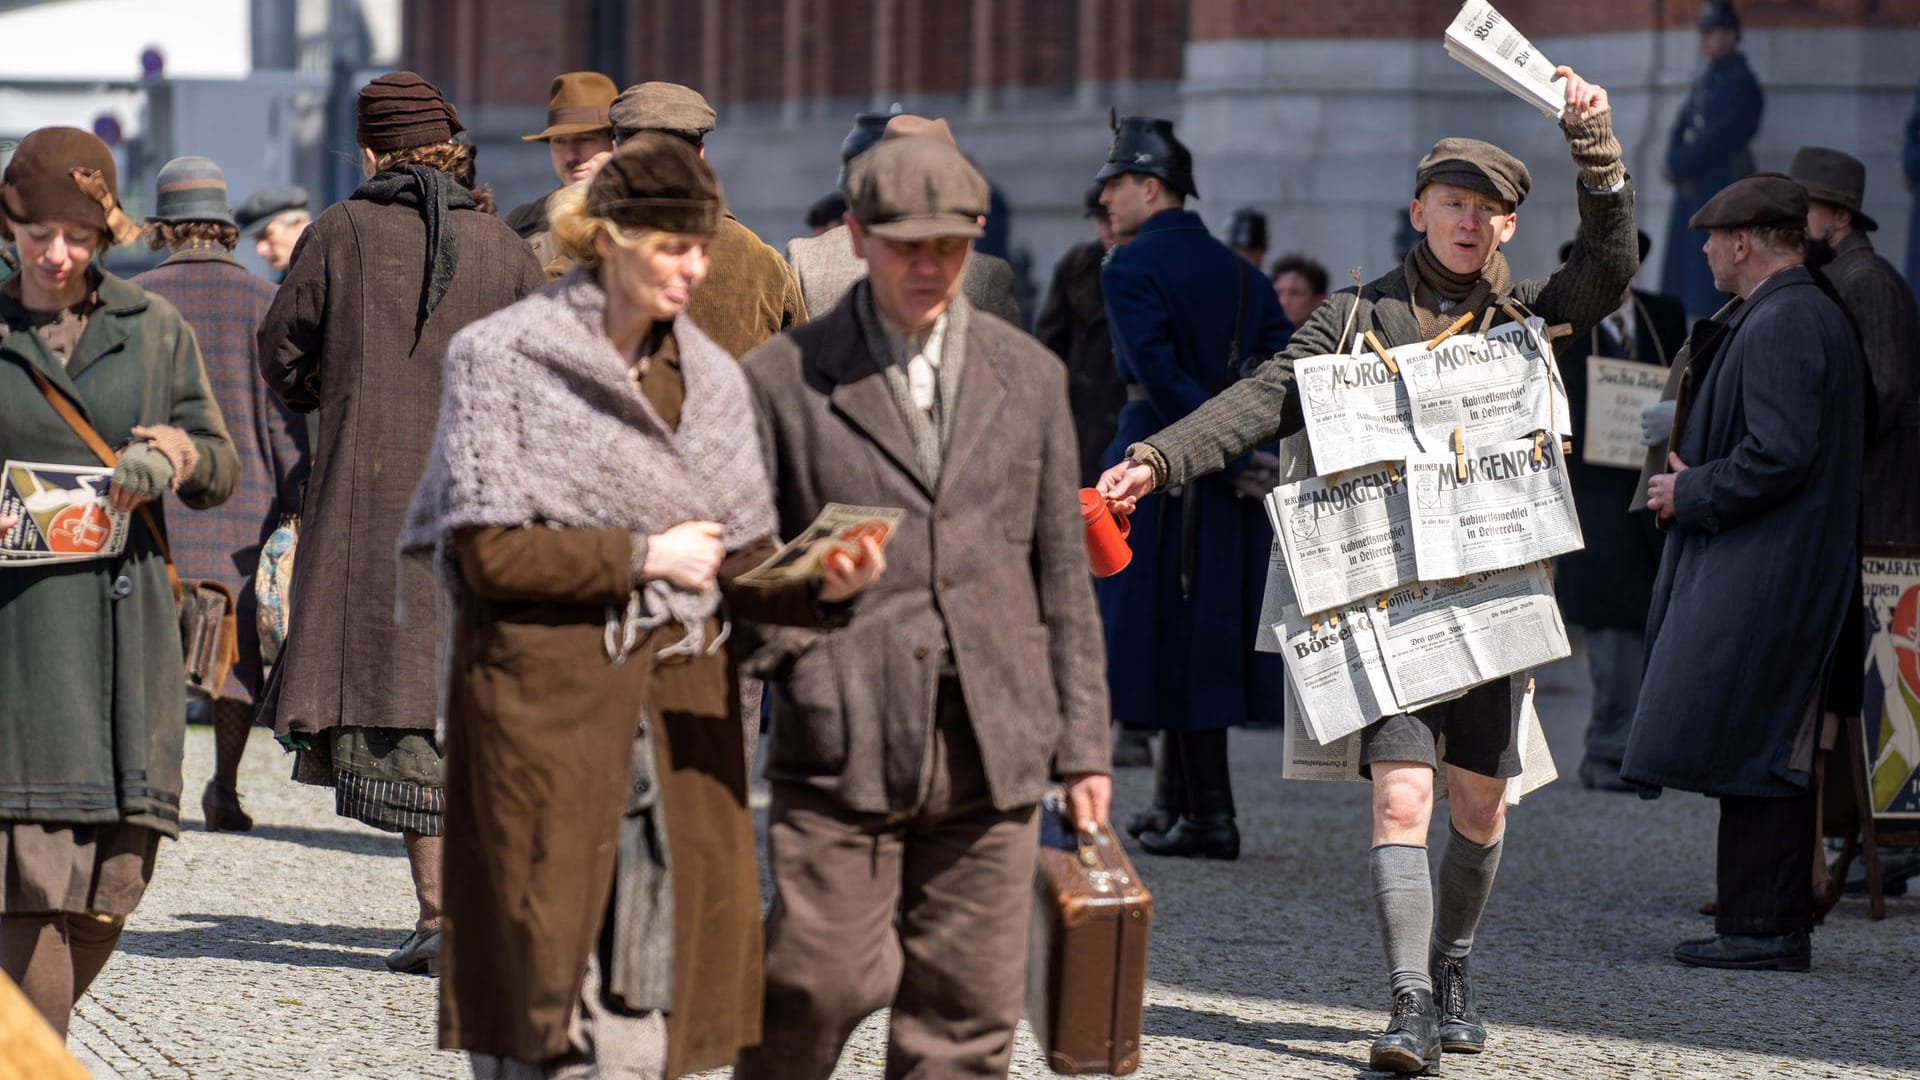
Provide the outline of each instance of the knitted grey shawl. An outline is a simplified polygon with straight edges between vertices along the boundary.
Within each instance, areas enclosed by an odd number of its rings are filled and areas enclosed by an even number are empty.
[[[670,431],[628,375],[628,364],[604,333],[605,294],[589,271],[577,268],[544,289],[458,332],[447,351],[440,418],[425,472],[413,497],[400,538],[401,554],[435,558],[437,575],[453,600],[462,588],[449,540],[456,530],[493,526],[614,527],[652,536],[688,520],[713,520],[725,526],[723,542],[731,552],[775,533],[776,523],[747,381],[737,363],[682,313],[672,324],[686,387],[680,428]],[[608,611],[608,652],[616,663],[632,650],[639,630],[678,620],[689,633],[684,651],[700,650],[705,618],[718,608],[717,590],[693,596],[656,581],[634,594],[625,612]]]

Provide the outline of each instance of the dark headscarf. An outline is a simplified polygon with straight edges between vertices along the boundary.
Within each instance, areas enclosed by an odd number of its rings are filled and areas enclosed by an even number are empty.
[[[450,211],[477,207],[471,193],[449,174],[420,164],[406,163],[382,171],[366,181],[351,197],[383,204],[400,204],[417,209],[425,220],[428,255],[425,288],[416,322],[416,331],[423,324],[450,287],[458,265],[458,247],[455,233],[446,217]]]

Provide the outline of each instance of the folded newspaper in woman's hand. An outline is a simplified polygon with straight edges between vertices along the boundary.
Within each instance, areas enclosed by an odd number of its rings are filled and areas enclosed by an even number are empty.
[[[1541,110],[1549,118],[1560,118],[1565,106],[1565,80],[1554,75],[1555,67],[1486,0],[1467,0],[1445,33],[1443,41],[1450,56],[1512,94]]]
[[[858,564],[866,559],[861,544],[863,539],[871,539],[884,548],[905,515],[904,509],[828,503],[809,526],[782,546],[764,562],[738,578],[738,584],[764,586],[825,577],[825,557],[832,552],[842,553]]]

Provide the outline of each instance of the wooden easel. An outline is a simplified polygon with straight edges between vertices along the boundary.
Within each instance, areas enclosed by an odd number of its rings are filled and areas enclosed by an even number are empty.
[[[1871,920],[1885,919],[1886,905],[1879,855],[1880,845],[1920,846],[1920,822],[1912,828],[1892,829],[1879,825],[1872,812],[1869,781],[1867,776],[1864,720],[1860,717],[1842,718],[1834,752],[1841,754],[1847,762],[1847,785],[1851,790],[1854,818],[1844,824],[1827,823],[1823,813],[1821,836],[1843,839],[1843,846],[1830,871],[1836,900],[1839,885],[1843,882],[1854,857],[1859,854],[1865,867]],[[1825,808],[1829,772],[1822,770],[1816,797],[1823,812]],[[1832,901],[1816,901],[1822,912],[1832,906]]]

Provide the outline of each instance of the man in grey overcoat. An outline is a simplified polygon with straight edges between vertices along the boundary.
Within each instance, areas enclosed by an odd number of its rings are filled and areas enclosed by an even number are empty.
[[[827,1080],[851,1031],[872,1011],[891,1005],[888,1076],[1005,1076],[1023,1003],[1028,920],[1037,850],[1036,807],[1051,780],[1063,779],[1076,823],[1105,823],[1111,795],[1104,658],[1076,493],[1079,463],[1063,365],[1029,336],[974,309],[959,285],[989,197],[986,181],[949,142],[919,135],[889,140],[857,161],[849,181],[851,240],[870,271],[835,308],[750,352],[742,362],[756,395],[782,536],[798,534],[829,501],[904,509],[890,542],[884,581],[863,595],[848,627],[796,645],[769,678],[774,709],[766,772],[771,788],[767,858],[775,892],[766,925],[766,1004],[761,1045],[742,1052],[734,1074],[742,1080]]]
[[[1691,227],[1710,231],[1705,248],[1718,287],[1737,296],[1705,335],[1696,330],[1668,447],[1667,470],[1650,479],[1647,505],[1670,530],[1649,616],[1646,678],[1622,767],[1623,779],[1647,787],[1696,791],[1721,800],[1717,869],[1718,903],[1714,936],[1677,944],[1674,958],[1693,966],[1808,970],[1816,802],[1810,775],[1821,709],[1823,676],[1843,624],[1856,610],[1856,542],[1864,425],[1863,372],[1857,336],[1804,264],[1807,198],[1799,184],[1778,174],[1749,177],[1730,185],[1692,217]]]

